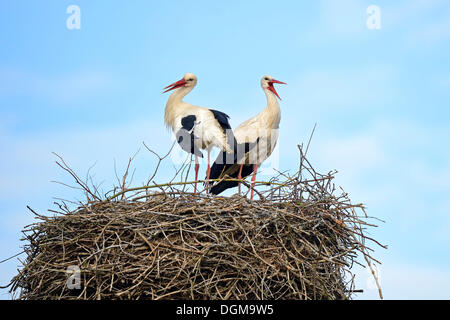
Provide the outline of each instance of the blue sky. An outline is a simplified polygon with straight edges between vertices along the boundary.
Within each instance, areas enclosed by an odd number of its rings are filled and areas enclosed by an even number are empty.
[[[180,78],[185,72],[194,72],[199,78],[197,88],[185,99],[194,104],[216,108],[229,114],[234,127],[265,107],[265,97],[259,85],[260,76],[269,74],[289,85],[279,87],[282,113],[279,144],[279,168],[295,170],[297,163],[296,143],[307,142],[315,122],[317,127],[309,152],[310,160],[319,171],[338,170],[337,183],[347,191],[354,202],[365,202],[369,214],[387,221],[370,234],[389,246],[388,250],[377,250],[375,256],[381,260],[380,278],[385,297],[391,299],[450,298],[450,148],[450,3],[445,0],[372,1],[358,0],[332,1],[214,1],[52,1],[2,1],[0,5],[0,177],[0,260],[20,251],[21,228],[34,221],[26,208],[27,204],[42,213],[53,206],[54,197],[81,199],[81,195],[49,181],[72,182],[55,164],[52,152],[57,152],[81,175],[94,164],[95,179],[107,190],[115,182],[114,163],[123,171],[129,158],[142,146],[142,140],[161,153],[167,151],[172,136],[163,126],[163,112],[168,95],[161,95],[162,88]],[[145,182],[156,163],[154,157],[142,149],[136,157],[135,185]],[[81,30],[66,29],[67,7],[73,3],[81,8]],[[366,270],[357,270],[357,287],[366,290],[359,298],[377,298]],[[381,10],[381,30],[369,30],[366,25],[368,5],[378,5]],[[14,275],[19,264],[16,259],[0,265],[0,283],[5,284]],[[170,162],[163,167],[158,179],[163,182],[174,170]],[[6,290],[1,290],[0,298],[10,298]]]

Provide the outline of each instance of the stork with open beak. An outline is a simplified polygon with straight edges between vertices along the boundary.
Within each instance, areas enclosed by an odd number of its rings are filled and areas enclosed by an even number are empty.
[[[241,179],[253,174],[251,188],[251,199],[253,199],[253,193],[256,174],[259,167],[272,153],[277,143],[280,118],[280,109],[277,98],[281,100],[273,84],[287,84],[267,75],[261,78],[261,86],[267,98],[267,106],[257,115],[244,122],[234,130],[234,135],[240,148],[238,148],[238,161],[234,163],[228,164],[223,161],[224,153],[220,154],[212,166],[210,179],[234,178]],[[225,190],[239,185],[239,194],[240,192],[240,183],[236,181],[220,181],[211,187],[211,194],[219,194]]]
[[[198,174],[199,166],[198,157],[204,158],[201,149],[206,149],[208,157],[207,180],[209,180],[210,174],[210,153],[213,146],[219,147],[223,152],[230,153],[234,153],[235,143],[235,139],[228,120],[229,116],[222,112],[212,109],[192,105],[183,101],[183,98],[197,85],[197,77],[191,73],[186,73],[182,79],[164,88],[164,93],[173,90],[175,90],[168,99],[165,110],[165,123],[167,127],[172,129],[176,136],[177,142],[183,150],[195,156],[195,181],[198,181]],[[195,194],[197,191],[197,182],[195,182],[194,189]],[[209,190],[207,182],[207,192]]]

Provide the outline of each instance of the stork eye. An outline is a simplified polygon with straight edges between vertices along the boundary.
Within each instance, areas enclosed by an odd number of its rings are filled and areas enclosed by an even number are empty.
[[[266,77],[265,80],[267,81],[271,80],[270,79]]]
[[[193,78],[189,78],[191,79],[188,79],[188,81],[193,81]]]

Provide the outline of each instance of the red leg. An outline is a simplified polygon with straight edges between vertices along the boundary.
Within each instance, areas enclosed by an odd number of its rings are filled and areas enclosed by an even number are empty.
[[[208,157],[207,174],[207,178],[206,189],[206,193],[209,194],[209,187],[210,171],[210,152],[208,149]]]
[[[253,189],[255,184],[256,174],[258,167],[257,165],[254,165],[253,172],[253,176],[251,182],[252,180],[251,187],[251,195],[250,200],[253,200],[253,195],[254,191]]]
[[[238,179],[242,179],[242,176],[243,162],[240,166],[239,172],[238,175]],[[240,196],[241,193],[241,184],[242,183],[238,182],[238,190]]]
[[[199,167],[198,158],[199,157],[195,156],[195,178],[194,191],[194,195],[197,191],[197,185],[198,175]]]

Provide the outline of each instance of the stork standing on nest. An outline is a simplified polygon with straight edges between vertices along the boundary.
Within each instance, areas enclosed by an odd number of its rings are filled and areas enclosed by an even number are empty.
[[[163,93],[173,90],[175,90],[168,99],[165,110],[165,115],[164,119],[167,127],[172,129],[176,136],[177,142],[183,150],[194,155],[195,159],[195,178],[194,193],[197,193],[197,185],[199,165],[198,157],[204,158],[201,149],[206,149],[208,158],[207,177],[209,181],[210,173],[210,154],[212,147],[216,146],[226,153],[234,153],[235,144],[235,140],[228,120],[229,116],[222,112],[212,109],[192,105],[183,101],[183,98],[197,85],[197,77],[191,73],[186,73],[182,79],[164,88],[166,89]],[[209,188],[207,182],[207,193]]]
[[[239,147],[244,146],[244,150],[238,148],[238,160],[236,163],[228,164],[223,161],[224,153],[220,154],[212,166],[210,177],[211,179],[232,178],[242,179],[248,176],[253,172],[251,188],[251,199],[253,199],[254,184],[258,168],[271,154],[275,148],[278,137],[278,133],[280,118],[280,109],[277,98],[281,100],[277,92],[274,87],[274,83],[283,84],[287,83],[276,80],[271,76],[266,75],[261,80],[261,86],[267,98],[267,106],[259,114],[243,123],[234,130],[234,135],[237,141]],[[240,192],[240,183],[236,181],[220,181],[211,187],[211,194],[219,194],[225,190],[239,185],[239,194]]]

